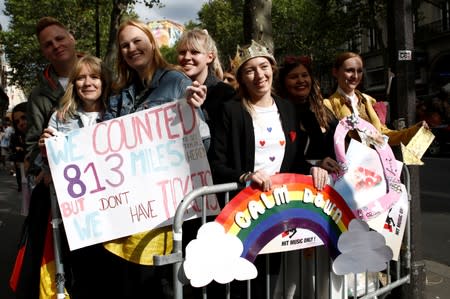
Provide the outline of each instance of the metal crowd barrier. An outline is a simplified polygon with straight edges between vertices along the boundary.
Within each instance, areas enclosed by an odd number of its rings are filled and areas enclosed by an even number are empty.
[[[287,292],[285,283],[286,277],[287,253],[282,253],[281,275],[283,280],[282,295],[272,297],[273,288],[268,269],[266,269],[265,280],[265,298],[272,298],[333,299],[356,298],[362,299],[377,298],[385,298],[393,289],[410,282],[411,256],[410,248],[411,246],[410,211],[408,207],[407,223],[401,251],[397,261],[390,261],[386,270],[376,273],[367,273],[338,276],[331,269],[331,261],[328,256],[327,249],[322,246],[300,250],[300,257],[298,266],[299,272],[299,295],[295,297],[285,297]],[[183,215],[192,202],[198,197],[202,197],[202,207],[206,206],[206,195],[225,193],[225,203],[229,202],[229,192],[238,190],[242,187],[237,183],[228,183],[219,185],[207,186],[196,189],[187,194],[179,206],[174,217],[173,230],[173,249],[171,254],[163,256],[154,256],[154,265],[160,266],[173,264],[173,290],[175,299],[183,299],[183,285],[189,282],[183,276],[182,266],[183,260],[182,235]],[[410,187],[410,176],[408,168],[404,165],[402,175],[402,180],[405,185],[408,195],[408,204],[411,200]],[[364,276],[363,294],[358,294],[358,286],[361,290],[357,277]],[[234,282],[225,286],[225,298],[231,298],[231,286]],[[246,298],[251,299],[251,282],[247,281]],[[206,223],[205,209],[202,208],[202,223]],[[205,287],[201,293],[204,299],[209,298]],[[266,254],[266,262],[270,259],[270,254]],[[369,276],[373,279],[370,282]]]

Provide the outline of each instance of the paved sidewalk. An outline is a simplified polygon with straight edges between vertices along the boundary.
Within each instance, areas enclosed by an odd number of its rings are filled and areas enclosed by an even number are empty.
[[[15,298],[14,295],[9,286],[9,280],[12,268],[13,268],[23,221],[26,218],[20,214],[22,195],[17,190],[16,178],[8,174],[2,169],[0,169],[0,251],[0,298],[5,299],[11,299]]]
[[[450,267],[430,260],[425,260],[426,274],[426,299],[441,299],[450,298]]]

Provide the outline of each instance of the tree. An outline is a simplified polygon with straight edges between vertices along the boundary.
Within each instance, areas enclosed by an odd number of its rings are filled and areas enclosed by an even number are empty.
[[[263,39],[270,48],[273,37],[273,52],[278,60],[288,54],[293,55],[308,55],[313,58],[316,71],[328,74],[336,53],[345,50],[358,51],[360,37],[371,29],[380,46],[384,47],[381,37],[381,30],[375,20],[384,15],[386,4],[384,0],[370,0],[366,1],[348,0],[213,0],[204,5],[198,14],[202,26],[212,33],[218,45],[220,51],[227,56],[233,57],[237,45],[249,42],[250,39]]]
[[[271,14],[272,10],[272,0],[245,0],[244,5],[243,23],[244,31],[244,41],[248,44],[253,40],[259,41],[263,41],[266,46],[273,52],[274,44],[273,46],[272,25],[272,18]]]
[[[200,22],[200,27],[206,29],[216,42],[220,55],[220,60],[223,64],[225,68],[229,68],[229,60],[235,57],[237,44],[244,45],[242,18],[243,16],[243,0],[214,0],[204,4],[198,14]]]

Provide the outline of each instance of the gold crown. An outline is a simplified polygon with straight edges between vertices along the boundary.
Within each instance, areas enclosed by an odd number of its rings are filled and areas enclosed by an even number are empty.
[[[270,60],[271,64],[276,64],[275,59],[267,47],[252,40],[250,45],[245,46],[241,48],[238,44],[235,58],[231,62],[231,66],[236,75],[241,66],[247,61],[252,58],[259,57],[265,57]]]

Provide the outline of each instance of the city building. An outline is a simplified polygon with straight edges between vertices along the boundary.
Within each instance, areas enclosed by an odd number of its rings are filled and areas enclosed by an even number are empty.
[[[418,5],[413,17],[414,43],[414,48],[412,54],[415,63],[416,95],[419,97],[434,97],[441,89],[445,90],[450,82],[450,0],[427,0],[425,1],[417,1]],[[389,70],[389,64],[386,60],[386,55],[385,50],[381,47],[386,47],[388,40],[388,27],[386,22],[378,22],[378,28],[371,28],[367,29],[367,33],[360,38],[361,52],[364,56],[366,72],[364,83],[364,87],[366,92],[376,95],[378,99],[385,100],[387,89],[389,85],[389,79],[396,75]]]

